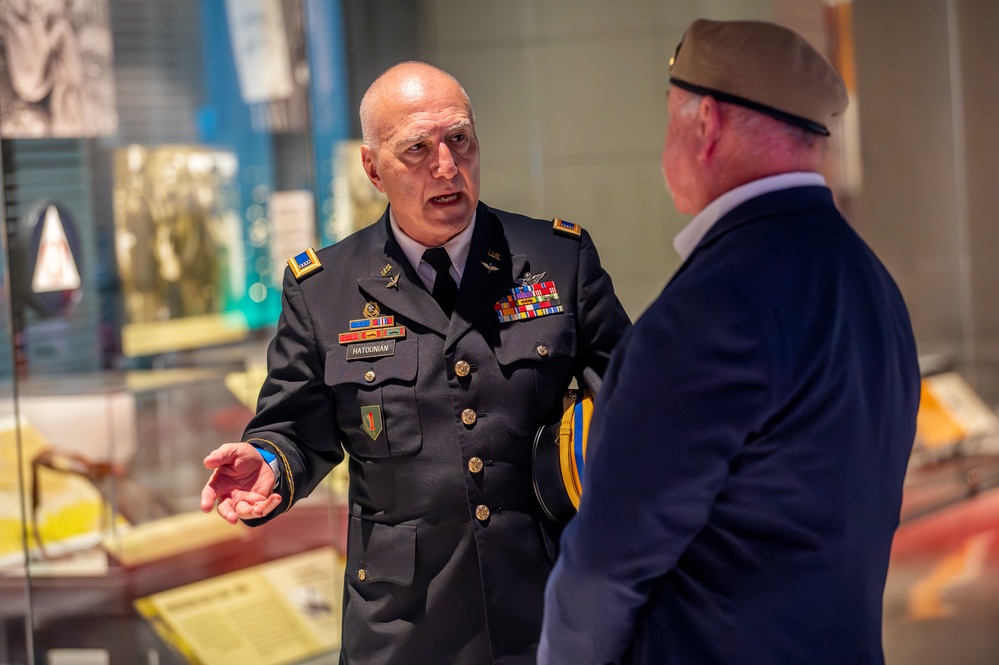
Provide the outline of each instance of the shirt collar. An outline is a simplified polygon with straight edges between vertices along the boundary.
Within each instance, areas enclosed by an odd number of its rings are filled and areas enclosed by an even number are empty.
[[[425,250],[431,248],[421,244],[404,233],[399,226],[390,206],[389,211],[389,220],[394,236],[411,264],[427,286],[431,289],[435,278],[435,270],[425,262],[421,270],[422,257]],[[477,211],[473,211],[471,219],[466,228],[443,245],[452,263],[452,274],[456,279],[456,283],[460,285],[461,279],[467,260],[476,219]]]
[[[814,172],[792,172],[762,178],[740,186],[728,191],[711,202],[688,223],[674,238],[673,244],[682,261],[686,261],[701,240],[718,220],[739,205],[762,194],[789,188],[807,186],[826,186],[826,181],[821,174]]]

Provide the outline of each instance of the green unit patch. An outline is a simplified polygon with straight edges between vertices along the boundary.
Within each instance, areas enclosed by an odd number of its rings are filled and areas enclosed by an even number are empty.
[[[377,440],[383,429],[383,421],[380,406],[375,405],[371,406],[361,406],[362,428],[373,440]]]

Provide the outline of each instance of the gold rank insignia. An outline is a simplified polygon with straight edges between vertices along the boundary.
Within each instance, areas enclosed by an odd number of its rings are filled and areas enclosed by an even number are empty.
[[[553,230],[566,236],[580,238],[582,227],[578,224],[557,218],[553,218]]]
[[[289,265],[293,275],[297,280],[301,280],[305,276],[322,269],[322,266],[316,255],[315,251],[311,248],[307,248],[305,251],[288,260]]]

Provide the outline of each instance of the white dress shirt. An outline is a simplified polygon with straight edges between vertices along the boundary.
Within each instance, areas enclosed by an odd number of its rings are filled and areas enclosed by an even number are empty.
[[[394,235],[410,263],[414,268],[428,290],[432,292],[436,274],[435,269],[422,259],[424,253],[429,247],[423,245],[405,234],[398,225],[390,206],[389,211],[390,224]],[[466,228],[443,245],[451,261],[450,273],[459,287],[468,256],[473,231],[477,214],[473,212],[472,218]]]

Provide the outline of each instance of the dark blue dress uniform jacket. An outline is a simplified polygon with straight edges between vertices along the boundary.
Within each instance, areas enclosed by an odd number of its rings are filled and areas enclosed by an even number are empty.
[[[533,664],[541,625],[543,590],[555,556],[560,529],[546,519],[534,496],[530,456],[536,429],[562,415],[562,393],[586,365],[603,374],[613,348],[630,324],[587,232],[573,238],[553,233],[552,224],[480,206],[453,316],[449,321],[427,290],[392,235],[387,212],[380,221],[317,253],[323,269],[297,280],[286,272],[282,315],[268,353],[269,372],[244,440],[275,451],[285,469],[280,487],[284,500],[275,515],[312,491],[334,466],[349,454],[349,523],[341,662],[356,664]],[[407,331],[396,343],[394,355],[350,361],[338,338],[372,301]],[[566,312],[523,321],[500,323],[494,307],[527,271],[554,283]],[[365,432],[361,410],[377,405],[383,418],[382,431],[374,439]],[[471,370],[464,378],[454,368],[464,360]]]
[[[872,665],[881,663],[882,598],[891,542],[898,523],[903,480],[914,435],[920,380],[911,325],[902,297],[885,268],[836,211],[828,188],[801,187],[758,196],[727,213],[713,226],[654,303],[622,341],[605,376],[592,422],[580,511],[563,533],[561,558],[550,578],[539,662],[578,665],[615,662],[666,665]]]

